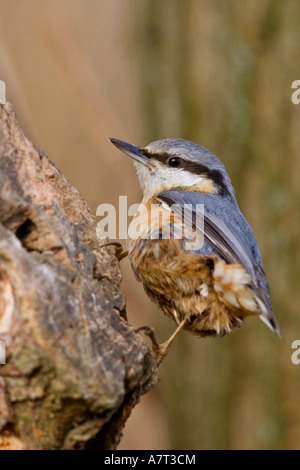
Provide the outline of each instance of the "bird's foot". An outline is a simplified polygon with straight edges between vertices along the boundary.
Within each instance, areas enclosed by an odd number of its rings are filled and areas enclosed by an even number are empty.
[[[115,248],[115,256],[117,257],[118,261],[120,261],[125,258],[128,254],[128,251],[124,249],[121,243],[117,242],[108,242],[101,246],[101,248],[103,248],[109,246],[114,246]]]
[[[159,344],[153,327],[151,327],[146,325],[136,328],[134,331],[137,333],[141,331],[145,331],[144,332],[150,339],[152,343],[152,351],[155,357],[158,366],[160,364],[167,353],[167,349],[164,348],[164,342],[163,344]]]
[[[152,343],[152,350],[156,360],[158,366],[160,365],[164,358],[167,354],[170,347],[188,320],[187,316],[179,325],[175,331],[168,340],[163,343],[159,344],[153,327],[147,326],[142,326],[135,329],[135,332],[144,331],[145,333],[150,339]]]

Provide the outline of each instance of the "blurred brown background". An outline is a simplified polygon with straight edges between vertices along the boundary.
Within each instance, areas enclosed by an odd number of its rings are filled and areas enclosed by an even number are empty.
[[[13,102],[22,126],[37,147],[42,148],[83,195],[94,212],[100,203],[118,204],[118,195],[128,195],[128,204],[139,202],[141,195],[130,159],[120,153],[106,139],[113,136],[140,145],[165,137],[180,137],[195,141],[210,149],[222,159],[233,181],[240,206],[256,233],[272,293],[275,314],[282,332],[281,341],[257,319],[249,319],[241,330],[225,338],[200,340],[186,333],[181,334],[161,367],[161,381],[153,391],[144,397],[129,419],[120,449],[300,449],[300,367],[291,363],[291,341],[300,338],[299,264],[300,122],[300,107],[291,103],[291,83],[299,78],[300,2],[296,0],[226,0],[51,0],[0,0],[0,78],[6,82],[8,99]],[[124,259],[122,266],[129,321],[134,325],[153,324],[161,340],[165,340],[175,327],[148,300],[130,272],[128,261]]]

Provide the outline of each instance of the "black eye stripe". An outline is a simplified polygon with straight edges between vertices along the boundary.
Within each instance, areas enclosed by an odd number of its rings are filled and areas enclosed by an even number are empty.
[[[205,165],[188,160],[185,160],[177,155],[173,155],[166,152],[157,154],[151,153],[145,149],[139,149],[141,153],[151,159],[156,160],[167,165],[167,161],[171,158],[177,157],[181,159],[180,168],[181,168],[190,172],[191,173],[204,177],[211,180],[216,186],[218,188],[219,194],[224,195],[229,195],[230,193],[227,187],[222,174],[219,170],[211,169]]]
[[[141,148],[140,151],[141,154],[151,159],[153,159],[159,161],[163,163],[167,163],[166,162],[169,158],[173,156],[173,155],[170,154],[165,152],[164,153],[156,154],[151,153],[147,150],[145,148]]]

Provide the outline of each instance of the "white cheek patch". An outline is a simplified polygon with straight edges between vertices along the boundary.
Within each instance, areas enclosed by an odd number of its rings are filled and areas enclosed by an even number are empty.
[[[205,178],[182,169],[175,169],[164,166],[159,162],[152,162],[156,166],[151,169],[144,165],[136,162],[134,162],[139,180],[140,185],[146,198],[165,190],[169,190],[176,187],[189,187],[195,185],[200,184]]]
[[[199,184],[200,183],[206,179],[202,177],[202,176],[191,173],[185,170],[177,170],[175,174],[173,173],[170,174],[170,178],[173,178],[173,181],[176,181],[176,185],[181,186],[187,187]]]

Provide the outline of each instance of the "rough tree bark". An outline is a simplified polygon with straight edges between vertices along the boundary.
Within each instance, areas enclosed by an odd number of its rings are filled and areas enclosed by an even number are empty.
[[[149,390],[157,380],[156,362],[145,342],[126,321],[124,296],[119,292],[120,274],[117,260],[109,248],[100,248],[103,242],[96,237],[96,220],[84,200],[42,151],[36,150],[24,135],[17,121],[11,104],[0,105],[0,340],[6,345],[7,363],[0,366],[0,449],[114,449],[118,444],[125,421],[141,395]]]

